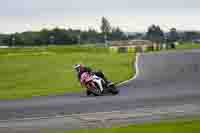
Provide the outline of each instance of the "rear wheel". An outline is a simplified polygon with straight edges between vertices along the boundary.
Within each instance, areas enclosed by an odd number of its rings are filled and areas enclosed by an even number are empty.
[[[114,95],[115,95],[119,94],[119,90],[117,89],[112,89],[112,92],[110,92]]]
[[[113,85],[109,87],[110,93],[113,93],[111,94],[115,95],[119,94],[119,90]]]

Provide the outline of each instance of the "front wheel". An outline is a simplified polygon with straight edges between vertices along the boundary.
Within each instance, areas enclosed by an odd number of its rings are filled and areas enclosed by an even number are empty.
[[[86,92],[90,92],[90,94],[93,94],[95,96],[101,96],[102,94],[101,90],[100,89],[100,88],[97,83],[93,82],[90,82],[87,87],[89,90]]]
[[[89,96],[93,93],[89,90],[87,90],[86,93],[87,96]]]

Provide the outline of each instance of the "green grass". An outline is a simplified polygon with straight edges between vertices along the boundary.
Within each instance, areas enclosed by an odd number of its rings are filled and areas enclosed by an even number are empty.
[[[117,128],[105,129],[85,130],[78,131],[66,132],[67,133],[199,133],[200,131],[200,120],[194,120],[192,121],[186,121],[168,122],[156,123],[152,124],[138,125],[134,125],[126,127]]]
[[[178,46],[177,44],[176,49],[163,49],[155,51],[148,51],[145,53],[157,53],[169,51],[169,52],[173,51],[172,52],[176,51],[174,52],[178,51],[189,50],[196,49],[200,49],[200,44],[198,43],[184,43],[179,45]]]
[[[181,49],[179,50],[186,49],[200,49],[200,44],[188,43],[186,44],[182,44],[177,46],[177,49]]]
[[[16,99],[20,99],[29,98],[36,96],[58,95],[68,93],[84,91],[80,86],[75,73],[72,66],[77,63],[82,63],[90,66],[95,69],[100,69],[104,71],[108,78],[118,83],[125,80],[129,79],[135,73],[132,69],[133,57],[135,56],[132,54],[114,54],[108,53],[107,49],[103,48],[99,48],[65,47],[51,47],[47,48],[37,48],[25,49],[21,48],[11,49],[0,49],[0,100]]]

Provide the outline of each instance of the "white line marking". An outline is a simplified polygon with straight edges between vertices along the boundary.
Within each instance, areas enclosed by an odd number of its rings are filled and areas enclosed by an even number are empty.
[[[135,65],[135,70],[136,72],[135,77],[134,75],[131,79],[124,81],[123,82],[118,84],[117,86],[119,86],[127,83],[137,78],[139,74],[139,65],[138,67],[139,58],[140,54],[138,53],[136,54]]]

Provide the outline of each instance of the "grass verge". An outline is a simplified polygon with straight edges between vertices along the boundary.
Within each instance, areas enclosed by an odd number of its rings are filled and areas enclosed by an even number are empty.
[[[65,47],[51,47],[47,48],[33,48],[29,49],[25,48],[7,49],[0,49],[0,100],[20,99],[29,98],[36,96],[58,95],[66,93],[70,93],[79,92],[83,91],[79,84],[77,80],[76,74],[73,69],[72,66],[77,63],[82,63],[88,65],[93,68],[99,70],[103,70],[109,79],[113,81],[118,83],[125,80],[131,78],[134,73],[132,66],[134,54],[114,54],[107,52],[107,49],[103,48],[99,48]]]
[[[186,49],[200,49],[200,44],[190,43],[186,43],[188,44],[182,44],[177,46],[177,49],[181,49],[179,50]]]

